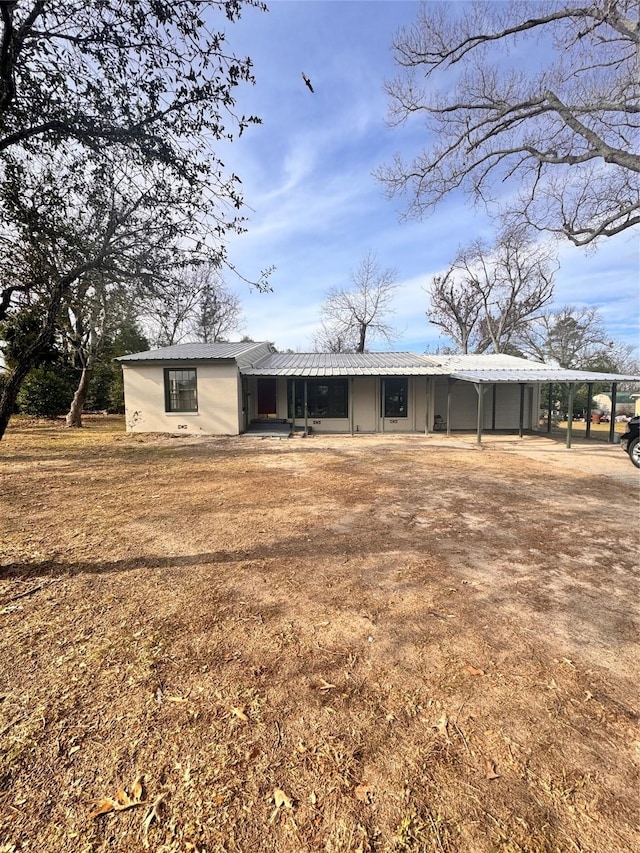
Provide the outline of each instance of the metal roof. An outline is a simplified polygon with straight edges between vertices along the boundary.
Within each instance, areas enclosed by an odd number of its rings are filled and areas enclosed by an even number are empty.
[[[500,354],[464,355],[420,355],[409,352],[323,353],[274,353],[269,342],[229,342],[208,344],[200,343],[187,343],[119,357],[115,361],[133,363],[166,362],[197,362],[221,359],[235,360],[242,375],[275,377],[279,376],[296,377],[392,376],[450,376],[455,379],[476,383],[614,382],[621,381],[640,382],[640,377],[564,369],[514,356]]]
[[[488,370],[500,371],[505,370],[531,369],[552,370],[553,366],[516,356],[499,353],[500,354],[469,354],[439,355],[430,357],[437,359],[437,363],[451,371],[459,369],[464,370],[480,370],[484,372]]]
[[[530,369],[505,370],[457,370],[449,372],[452,378],[475,383],[555,383],[566,383],[573,382],[586,383],[601,382],[640,381],[640,377],[625,375],[598,373],[576,370],[555,368],[545,365],[538,365],[534,363]]]
[[[283,376],[318,377],[368,375],[376,376],[389,375],[424,375],[445,374],[449,371],[439,367],[437,362],[428,357],[406,352],[394,352],[370,353],[275,353],[268,355],[252,366],[241,370],[244,375],[263,376]]]
[[[127,355],[117,358],[116,361],[125,362],[174,361],[194,361],[222,359],[240,359],[254,350],[256,359],[261,358],[269,344],[252,342],[225,342],[223,343],[185,343],[134,354]]]

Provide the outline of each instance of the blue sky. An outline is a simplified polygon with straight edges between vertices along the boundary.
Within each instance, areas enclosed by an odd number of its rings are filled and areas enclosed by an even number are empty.
[[[239,97],[240,112],[259,114],[263,122],[220,151],[226,166],[241,177],[248,216],[247,234],[230,239],[229,252],[231,260],[246,277],[257,276],[260,270],[273,265],[272,294],[260,294],[227,276],[228,284],[242,297],[247,333],[257,340],[272,340],[279,349],[312,350],[311,337],[318,324],[320,306],[329,287],[348,284],[350,272],[369,250],[374,252],[382,266],[395,268],[399,284],[392,321],[400,333],[394,345],[371,343],[370,348],[421,351],[446,343],[426,321],[427,296],[424,289],[434,275],[445,270],[460,246],[478,237],[492,238],[493,231],[484,213],[463,196],[449,198],[425,221],[400,222],[402,201],[388,201],[371,171],[390,160],[394,153],[416,153],[425,137],[418,122],[397,129],[386,126],[387,100],[382,85],[395,74],[390,47],[395,30],[414,21],[420,4],[401,0],[271,0],[267,14],[247,8],[240,23],[227,27],[227,42],[238,55],[249,55],[254,63],[256,86],[243,88]],[[561,267],[556,280],[555,304],[582,304],[599,307],[612,339],[638,346],[640,316],[638,231],[611,238],[589,253],[566,244],[560,246]],[[316,94],[309,92],[301,77],[303,70],[311,80]]]

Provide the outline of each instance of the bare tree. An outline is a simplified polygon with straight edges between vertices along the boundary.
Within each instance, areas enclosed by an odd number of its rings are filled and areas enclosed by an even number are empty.
[[[244,325],[241,302],[238,296],[230,291],[216,267],[206,263],[172,275],[143,288],[140,297],[141,311],[152,342],[158,346],[169,346],[188,339],[209,343],[223,340],[231,331],[240,331]]]
[[[609,349],[609,341],[602,318],[597,309],[567,305],[541,314],[519,332],[518,343],[522,350],[542,361],[554,363],[563,368],[578,368],[585,364],[604,348]]]
[[[208,265],[194,270],[191,285],[200,292],[200,296],[197,313],[192,328],[192,334],[195,339],[204,343],[224,341],[231,332],[240,332],[244,327],[244,321],[241,300],[237,295],[229,290],[223,278],[217,270]]]
[[[520,229],[503,232],[492,249],[478,240],[460,252],[446,273],[433,279],[429,292],[431,304],[426,316],[429,322],[439,327],[462,353],[504,352],[514,340],[515,336],[529,324],[552,298],[554,273],[557,267],[553,253],[549,248],[527,240]]]
[[[376,172],[390,196],[408,196],[407,216],[421,217],[449,194],[461,189],[488,204],[503,180],[518,190],[504,215],[568,237],[575,245],[585,245],[602,236],[611,236],[640,223],[640,156],[637,145],[640,113],[640,79],[637,72],[640,29],[638,0],[595,0],[586,4],[565,0],[511,0],[499,3],[486,0],[475,4],[423,3],[415,25],[399,31],[392,44],[400,75],[385,86],[390,99],[390,123],[398,125],[415,115],[425,122],[429,141],[425,150],[406,161],[398,155],[392,164]],[[527,69],[521,67],[522,49],[527,50]]]
[[[312,337],[317,351],[364,353],[368,339],[381,339],[391,343],[398,332],[386,320],[393,313],[392,302],[397,287],[395,270],[381,267],[373,253],[369,252],[350,275],[352,287],[331,288],[321,309],[321,329]]]

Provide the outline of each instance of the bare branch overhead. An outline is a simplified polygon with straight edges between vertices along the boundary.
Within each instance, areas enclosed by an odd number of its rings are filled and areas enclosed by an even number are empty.
[[[390,123],[399,124],[418,116],[426,124],[425,149],[404,157],[400,155],[376,173],[390,196],[403,196],[407,202],[405,216],[422,217],[451,193],[461,190],[492,208],[498,196],[512,188],[511,200],[502,212],[508,221],[525,221],[538,229],[556,232],[580,246],[640,224],[640,90],[638,60],[640,45],[639,5],[635,0],[598,0],[586,5],[570,0],[511,0],[472,4],[424,3],[414,26],[398,31],[392,47],[401,73],[387,84]]]

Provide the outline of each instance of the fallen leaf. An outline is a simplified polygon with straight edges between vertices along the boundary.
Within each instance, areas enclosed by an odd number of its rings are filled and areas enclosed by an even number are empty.
[[[280,808],[282,806],[288,809],[292,809],[293,807],[291,800],[282,789],[276,788],[273,793],[273,798],[276,808]]]
[[[240,720],[244,722],[250,721],[245,713],[243,708],[237,707],[231,707],[231,714],[236,717]]]
[[[95,801],[95,808],[89,817],[94,818],[104,814],[123,811],[146,804],[146,801],[142,800],[143,791],[142,782],[145,774],[139,774],[134,781],[131,791],[131,796],[123,786],[117,792],[113,798],[107,797],[101,798]]]
[[[117,802],[110,798],[103,798],[95,802],[96,809],[91,813],[90,817],[93,818],[118,810],[121,808]]]
[[[133,801],[132,801],[124,788],[120,788],[117,792],[114,799],[122,808],[126,808],[131,805]]]
[[[371,804],[373,799],[373,789],[365,782],[361,782],[355,789],[355,795],[357,799],[366,804]]]
[[[319,684],[318,689],[322,691],[327,691],[331,689],[335,689],[336,685],[328,682],[325,679],[321,678]]]
[[[317,796],[313,790],[309,795],[309,799],[312,804],[312,805],[316,805],[317,801]]]
[[[446,739],[447,743],[451,743],[449,738],[448,727],[448,720],[447,716],[443,714],[435,725],[431,727],[437,729],[439,733],[443,735]]]
[[[500,778],[501,774],[497,772],[495,761],[491,759],[487,758],[485,760],[486,778],[489,780]]]
[[[275,804],[275,807],[269,819],[269,824],[273,823],[278,814],[281,807],[291,810],[293,809],[292,801],[283,790],[276,788],[274,790],[272,798]]]
[[[261,751],[260,747],[258,745],[254,745],[252,749],[248,752],[245,757],[247,762],[252,762],[260,755]]]
[[[70,757],[81,749],[81,747],[76,745],[76,746],[71,747],[68,751],[68,757]]]
[[[180,704],[185,703],[189,701],[186,697],[180,696],[167,696],[166,701]]]
[[[149,828],[154,820],[159,820],[159,808],[160,806],[166,798],[167,794],[162,792],[156,799],[144,818],[142,826],[143,843],[145,848],[149,848],[148,836]]]
[[[133,803],[137,803],[141,802],[143,795],[143,782],[145,774],[141,773],[135,779],[131,789],[131,799]]]
[[[470,674],[470,675],[475,676],[481,676],[485,674],[485,671],[482,669],[476,668],[471,665],[466,665],[464,670]]]

